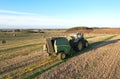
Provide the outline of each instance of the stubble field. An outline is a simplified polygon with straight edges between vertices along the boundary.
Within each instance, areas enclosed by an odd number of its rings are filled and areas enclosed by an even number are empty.
[[[85,37],[89,42],[89,47],[77,53],[73,56],[67,59],[63,60],[59,60],[55,57],[56,58],[52,58],[48,57],[46,52],[42,50],[42,48],[45,43],[45,38],[53,36],[64,36],[68,37],[70,35],[63,30],[64,31],[58,30],[56,31],[45,31],[45,33],[16,33],[16,36],[13,36],[13,33],[9,33],[3,34],[5,33],[0,33],[0,40],[1,42],[3,38],[6,39],[6,44],[4,44],[0,43],[0,79],[35,79],[33,78],[38,79],[120,79],[120,35],[116,34],[91,34],[91,33],[83,35],[85,36]]]

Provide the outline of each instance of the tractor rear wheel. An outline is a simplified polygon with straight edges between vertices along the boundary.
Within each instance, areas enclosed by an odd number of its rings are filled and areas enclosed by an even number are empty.
[[[89,43],[88,45],[88,41],[86,41],[85,44],[85,48],[88,47]]]
[[[59,53],[58,56],[58,58],[62,60],[66,58],[66,54],[64,53]]]
[[[79,51],[82,50],[83,46],[83,43],[82,42],[78,42],[78,49]]]
[[[75,46],[75,51],[79,52],[80,51],[83,49],[84,45],[83,46],[83,41],[81,40],[77,42]]]

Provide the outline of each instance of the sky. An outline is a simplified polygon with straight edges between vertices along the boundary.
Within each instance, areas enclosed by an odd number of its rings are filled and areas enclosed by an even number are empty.
[[[1,0],[0,3],[0,29],[9,28],[18,28],[22,29],[27,28],[34,28],[38,29],[47,28],[68,28],[76,26],[80,26],[97,27],[120,27],[120,0]]]

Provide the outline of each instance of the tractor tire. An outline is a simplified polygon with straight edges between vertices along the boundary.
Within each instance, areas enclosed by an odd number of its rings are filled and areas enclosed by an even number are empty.
[[[66,54],[61,52],[61,53],[58,54],[58,58],[61,60],[65,59],[66,58]]]
[[[75,46],[75,51],[79,52],[80,51],[83,49],[84,45],[83,44],[83,40],[81,40],[77,42]]]
[[[87,40],[85,43],[85,47],[84,45],[85,48],[89,46],[89,44]]]
[[[81,51],[83,47],[83,43],[80,41],[80,43],[79,41],[77,46],[78,48],[77,47],[78,51]]]

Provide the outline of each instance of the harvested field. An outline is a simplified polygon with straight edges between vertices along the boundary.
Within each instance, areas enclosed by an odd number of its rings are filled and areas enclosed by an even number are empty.
[[[12,77],[16,75],[17,72],[20,71],[23,73],[25,72],[21,70],[25,69],[23,68],[28,68],[36,64],[35,69],[37,65],[42,62],[48,59],[49,59],[46,52],[42,51],[43,44],[45,43],[45,37],[58,36],[63,36],[63,32],[58,33],[56,32],[57,33],[51,32],[46,32],[45,34],[33,33],[24,33],[26,34],[22,33],[16,34],[17,36],[15,37],[11,35],[14,33],[6,33],[5,37],[3,32],[3,35],[1,32],[0,38],[1,36],[0,40],[2,40],[4,36],[4,39],[6,39],[6,44],[4,44],[0,43],[0,76],[1,74],[0,78],[14,78],[16,77]],[[5,77],[3,76],[7,74],[12,76],[9,77]],[[15,75],[13,75],[11,74],[15,74]]]
[[[38,79],[119,79],[120,77],[120,69],[119,71],[120,67],[120,36],[118,36],[112,40],[105,42],[101,44],[97,45],[97,48],[95,45],[94,48],[90,51],[88,51],[84,53],[74,57],[69,60],[65,63],[51,70],[50,70],[47,72],[35,78]]]
[[[45,30],[45,33],[23,33],[15,34],[18,36],[14,37],[13,38],[12,33],[7,33],[7,36],[5,36],[0,33],[0,42],[3,38],[3,35],[7,42],[8,43],[4,44],[0,43],[0,79],[25,79],[23,78],[31,79],[35,78],[44,79],[58,79],[60,78],[65,79],[78,78],[76,79],[83,78],[81,79],[89,78],[87,79],[95,78],[99,79],[103,74],[104,73],[105,76],[103,77],[104,79],[107,78],[112,79],[114,75],[110,75],[111,74],[115,74],[115,78],[116,79],[120,77],[117,75],[120,75],[118,69],[120,64],[119,55],[119,49],[120,41],[119,43],[120,36],[115,34],[95,34],[91,33],[83,35],[85,36],[85,37],[89,42],[90,46],[82,51],[80,52],[76,55],[65,60],[59,60],[55,57],[56,58],[52,58],[48,57],[46,52],[42,50],[43,44],[45,44],[45,39],[46,37],[57,36],[64,36],[68,37],[70,33],[65,33],[65,30],[61,31],[57,30],[51,31],[53,30]],[[117,69],[112,69],[112,67],[116,68]],[[102,69],[103,72],[103,73],[101,73],[100,73]],[[110,69],[111,70],[108,70],[108,66]],[[96,72],[97,72],[97,74],[93,73]],[[108,76],[109,73],[110,76]],[[53,74],[48,74],[51,73]],[[68,75],[66,74],[69,73]],[[93,75],[95,74],[96,76]],[[117,46],[118,44],[118,48]],[[113,45],[113,49],[112,47]],[[113,57],[113,61],[112,59]],[[115,67],[114,65],[115,63]],[[79,71],[79,75],[78,73]],[[90,77],[89,75],[90,73]]]

